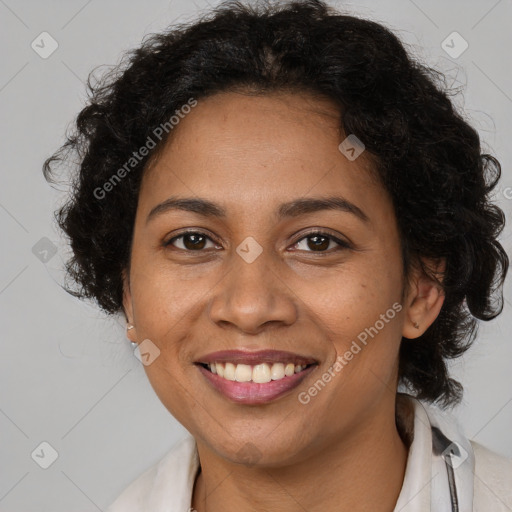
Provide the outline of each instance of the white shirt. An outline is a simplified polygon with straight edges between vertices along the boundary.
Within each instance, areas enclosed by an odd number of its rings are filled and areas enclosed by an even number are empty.
[[[512,512],[512,459],[507,459],[464,437],[461,433],[453,417],[434,407],[419,401],[407,395],[399,394],[397,416],[405,432],[410,438],[410,443],[404,481],[394,512],[453,512],[448,475],[450,471],[442,456],[433,453],[433,438],[432,427],[437,427],[460,455],[451,458],[459,512]],[[172,448],[158,463],[151,467],[130,484],[108,508],[106,512],[191,512],[192,493],[199,466],[199,461],[195,439],[189,435]]]

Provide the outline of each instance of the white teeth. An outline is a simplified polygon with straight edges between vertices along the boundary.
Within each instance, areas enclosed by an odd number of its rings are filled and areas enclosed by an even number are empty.
[[[295,370],[295,366],[291,363],[290,363],[285,366],[285,376],[289,376],[293,375]]]
[[[251,380],[252,376],[252,369],[250,365],[243,364],[239,364],[236,366],[235,373],[235,380],[239,382],[247,382]]]
[[[265,363],[254,366],[252,373],[252,381],[256,383],[266,383],[271,381],[271,373],[269,365]]]
[[[224,371],[224,378],[231,381],[235,381],[235,365],[232,363],[229,363],[229,362],[225,364]]]
[[[283,363],[277,363],[273,364],[270,370],[271,378],[273,380],[278,380],[284,378],[285,374],[284,365]]]
[[[267,383],[273,380],[278,380],[291,376],[304,370],[307,365],[295,365],[292,363],[275,363],[271,365],[264,363],[258,364],[253,366],[245,364],[235,364],[228,362],[226,363],[212,363],[207,365],[211,372],[231,381],[244,382]]]

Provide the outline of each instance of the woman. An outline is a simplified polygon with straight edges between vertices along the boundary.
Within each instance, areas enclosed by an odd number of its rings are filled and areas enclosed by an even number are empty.
[[[462,355],[476,335],[476,320],[492,320],[502,311],[502,287],[509,261],[497,238],[504,226],[503,212],[488,199],[501,174],[496,158],[482,153],[477,132],[455,111],[435,72],[412,60],[396,37],[377,23],[339,14],[318,0],[257,7],[223,4],[203,19],[149,38],[122,66],[91,88],[91,100],[77,117],[76,132],[45,165],[46,178],[70,152],[80,156],[79,172],[70,201],[57,215],[74,253],[67,266],[77,296],[94,299],[106,313],[125,313],[128,338],[136,345],[151,385],[168,410],[191,434],[130,485],[108,510],[112,512],[181,510],[372,511],[512,511],[512,462],[465,438],[451,419],[432,403],[447,407],[460,401],[463,388],[448,375],[447,360]]]

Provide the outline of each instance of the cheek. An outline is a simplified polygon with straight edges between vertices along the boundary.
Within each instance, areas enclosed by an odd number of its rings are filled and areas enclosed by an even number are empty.
[[[164,263],[155,265],[148,264],[139,266],[140,270],[133,279],[131,287],[137,321],[137,332],[141,329],[157,338],[166,338],[175,325],[179,330],[180,324],[191,320],[197,315],[206,290],[213,287],[213,283],[196,268],[195,274],[193,278],[188,275],[187,269],[177,269],[173,270],[169,264]]]
[[[333,363],[341,359],[342,367],[339,373],[344,375],[344,386],[362,388],[381,387],[392,380],[395,374],[401,335],[401,288],[400,265],[383,265],[376,261],[369,264],[365,264],[346,272],[338,273],[326,292],[315,296],[317,301],[315,308],[319,316],[318,321],[326,330],[333,347]]]
[[[169,362],[168,354],[161,353],[161,356],[150,365],[144,367],[149,382],[158,398],[164,406],[172,415],[178,421],[188,429],[193,429],[195,424],[198,420],[191,421],[198,411],[196,407],[201,405],[197,400],[192,398],[194,394],[192,390],[188,388],[184,382],[184,378],[182,374],[182,369],[179,365],[171,366]],[[200,407],[199,412],[204,408]]]
[[[361,292],[351,295],[347,289],[336,297],[337,305],[323,311],[324,321],[330,325],[330,341],[333,345],[331,368],[335,373],[333,392],[335,398],[331,397],[336,403],[345,403],[347,407],[364,410],[390,390],[394,390],[398,363],[398,355],[401,339],[401,314],[402,306],[399,301],[399,294],[377,288],[368,281],[359,285]],[[382,293],[373,293],[376,289]]]
[[[327,326],[331,332],[344,336],[356,336],[366,328],[374,325],[379,319],[395,303],[400,301],[401,295],[400,278],[398,273],[389,269],[379,269],[374,265],[361,265],[361,268],[346,269],[342,272],[335,272],[325,288],[321,290],[311,289],[304,295],[309,297],[308,304],[318,315],[323,325]],[[396,316],[396,311],[392,310],[388,316]]]

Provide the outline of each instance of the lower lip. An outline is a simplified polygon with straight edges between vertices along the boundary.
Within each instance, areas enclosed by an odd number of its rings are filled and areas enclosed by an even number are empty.
[[[267,383],[240,382],[227,380],[213,373],[200,365],[197,365],[202,374],[206,377],[213,387],[225,396],[235,402],[242,404],[260,404],[267,403],[281,397],[295,388],[308,376],[317,365],[312,365],[302,371],[275,381],[271,381]]]

